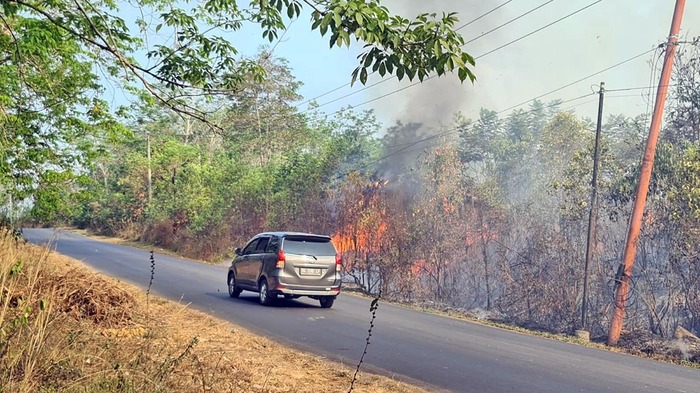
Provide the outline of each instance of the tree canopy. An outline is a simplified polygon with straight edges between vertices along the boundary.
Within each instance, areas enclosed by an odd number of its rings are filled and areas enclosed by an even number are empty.
[[[326,1],[304,0],[252,0],[245,7],[235,0],[184,1],[164,0],[137,0],[122,2],[111,0],[6,0],[2,7],[2,21],[6,44],[3,51],[11,62],[22,63],[20,40],[30,49],[38,51],[57,50],[61,55],[89,60],[103,65],[111,75],[144,88],[162,103],[176,110],[205,120],[206,114],[189,104],[186,98],[199,94],[224,94],[233,90],[248,78],[262,80],[266,72],[255,59],[240,57],[232,34],[247,24],[259,25],[263,38],[275,41],[291,19],[300,17],[305,6],[310,9],[311,28],[328,37],[330,47],[350,46],[353,40],[364,43],[364,50],[358,57],[358,64],[352,75],[352,82],[358,80],[364,84],[371,72],[403,78],[422,80],[432,72],[441,75],[449,71],[457,71],[460,80],[475,79],[470,67],[475,60],[461,49],[465,40],[453,29],[457,18],[456,13],[420,14],[411,20],[391,13],[377,0],[334,0]],[[70,54],[67,48],[51,48],[52,43],[68,41],[74,51]],[[165,42],[149,39],[153,34],[169,37]],[[136,15],[132,25],[120,15]]]
[[[421,14],[412,19],[392,14],[377,0],[253,0],[246,2],[231,0],[184,1],[166,0],[4,0],[0,7],[0,193],[10,194],[18,200],[32,196],[40,184],[55,178],[76,188],[81,174],[74,169],[90,167],[95,156],[103,153],[109,141],[130,134],[121,117],[131,111],[128,107],[110,108],[105,85],[106,80],[149,103],[167,107],[184,118],[198,120],[211,127],[218,128],[214,113],[197,103],[219,96],[229,97],[243,90],[251,92],[251,84],[262,87],[270,67],[266,67],[264,58],[242,56],[237,49],[235,33],[245,26],[258,26],[263,37],[273,43],[293,19],[310,15],[309,27],[328,39],[330,47],[347,47],[354,41],[365,43],[354,71],[348,78],[353,82],[367,83],[368,74],[395,75],[398,79],[421,80],[432,73],[456,72],[461,81],[475,79],[471,69],[475,59],[461,49],[465,40],[455,31],[456,13]]]

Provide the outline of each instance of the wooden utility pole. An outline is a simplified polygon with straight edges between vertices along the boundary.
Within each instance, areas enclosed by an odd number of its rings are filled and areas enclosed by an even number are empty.
[[[618,277],[615,303],[607,343],[609,345],[616,345],[620,337],[624,318],[626,301],[628,296],[636,251],[654,160],[656,147],[663,114],[672,67],[675,57],[680,27],[685,6],[685,0],[676,0],[673,18],[667,43],[665,57],[656,97],[655,105],[645,151],[642,161],[641,171],[633,206],[624,252],[622,268],[622,274]]]
[[[597,184],[600,150],[600,142],[602,125],[603,107],[603,103],[605,87],[605,83],[601,81],[599,92],[599,102],[594,152],[593,165],[591,202],[590,207],[585,261],[584,268],[584,275],[581,316],[581,329],[586,330],[587,326],[588,292],[589,267],[593,256],[593,245],[595,237],[596,222],[597,216],[597,193],[598,189]]]

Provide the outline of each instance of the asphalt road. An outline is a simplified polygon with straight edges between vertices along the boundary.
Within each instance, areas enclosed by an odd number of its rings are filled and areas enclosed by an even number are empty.
[[[516,333],[459,320],[414,311],[381,303],[365,364],[370,369],[400,379],[418,381],[433,390],[482,393],[527,392],[555,393],[572,392],[700,392],[700,370],[693,369]],[[173,300],[191,303],[191,306],[299,348],[354,366],[362,353],[369,323],[369,300],[347,294],[340,296],[332,309],[321,309],[316,301],[304,298],[271,307],[260,306],[254,293],[244,292],[239,300],[229,298],[226,291],[226,267],[209,265],[156,254],[156,268],[152,291]],[[146,288],[150,277],[149,252],[102,242],[64,231],[58,232],[47,229],[24,229],[24,235],[31,242],[41,244],[51,241],[51,247],[61,253],[78,259],[104,273]]]

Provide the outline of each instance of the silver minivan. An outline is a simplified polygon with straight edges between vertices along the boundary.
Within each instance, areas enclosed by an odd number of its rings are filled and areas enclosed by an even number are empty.
[[[321,307],[330,309],[340,291],[342,261],[329,236],[294,232],[265,232],[257,235],[250,239],[243,249],[235,248],[236,255],[228,271],[227,281],[229,296],[238,297],[243,290],[258,292],[261,305],[270,305],[281,295],[288,299],[306,296],[319,300]]]

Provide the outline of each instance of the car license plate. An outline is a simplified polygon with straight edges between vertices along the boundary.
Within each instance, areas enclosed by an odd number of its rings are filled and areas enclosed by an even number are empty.
[[[321,269],[317,268],[300,268],[300,275],[313,276],[317,276],[321,275]]]

